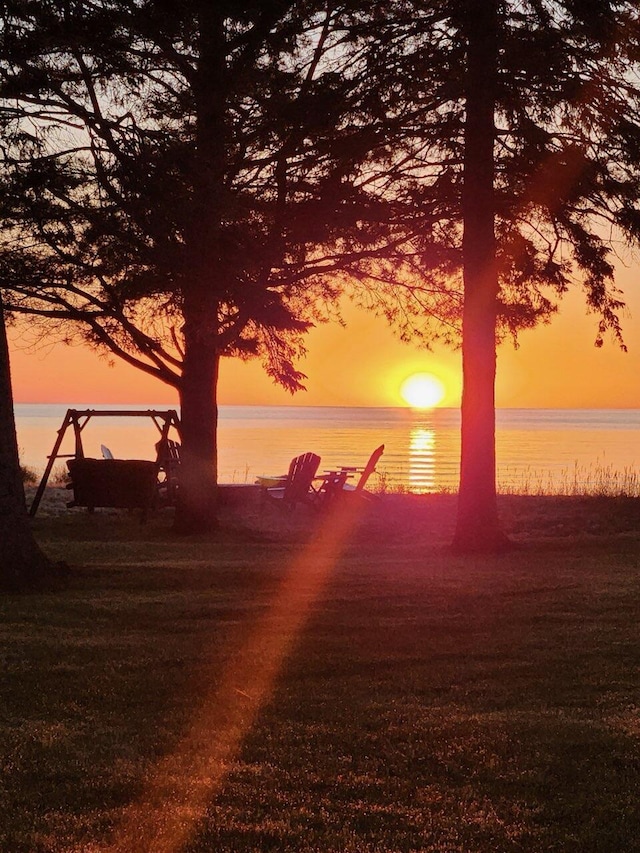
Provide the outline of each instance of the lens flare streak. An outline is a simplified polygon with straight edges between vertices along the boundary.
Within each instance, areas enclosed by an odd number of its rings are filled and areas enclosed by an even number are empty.
[[[327,513],[314,538],[292,562],[269,608],[254,624],[247,639],[237,653],[229,655],[229,663],[221,678],[212,684],[201,705],[195,712],[190,727],[174,750],[157,764],[138,800],[127,808],[109,846],[101,849],[108,853],[177,853],[189,842],[206,814],[208,806],[219,791],[259,711],[272,697],[275,682],[287,657],[303,629],[311,610],[321,594],[362,510],[360,501],[346,501],[333,512]]]

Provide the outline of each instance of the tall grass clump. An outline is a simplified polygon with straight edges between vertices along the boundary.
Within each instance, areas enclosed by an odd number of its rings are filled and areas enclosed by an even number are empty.
[[[32,467],[25,465],[21,463],[20,468],[21,476],[23,484],[27,485],[31,485],[35,484],[38,478],[37,472]]]
[[[557,496],[630,497],[640,497],[640,472],[635,467],[625,466],[622,470],[598,462],[585,466],[576,462],[572,468],[563,468],[557,473],[549,471],[538,471],[528,468],[523,471],[516,470],[510,475],[505,470],[499,478],[498,489],[501,494],[541,496]]]
[[[38,474],[36,470],[32,467],[25,464],[20,460],[20,468],[21,478],[24,485],[31,485],[35,484],[38,478]]]
[[[70,479],[68,471],[64,465],[55,465],[49,477],[48,481],[51,486],[63,487],[68,484]]]
[[[399,481],[398,476],[394,477],[389,474],[385,469],[374,473],[367,485],[367,491],[377,495],[429,494],[446,495],[456,494],[458,489],[440,482],[436,482],[431,486],[421,488],[409,483]]]

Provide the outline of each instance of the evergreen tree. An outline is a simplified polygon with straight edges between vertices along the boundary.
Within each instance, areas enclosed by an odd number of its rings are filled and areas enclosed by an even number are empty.
[[[614,282],[611,255],[616,239],[636,244],[640,235],[640,14],[635,3],[543,0],[439,0],[427,3],[402,0],[385,6],[386,25],[377,58],[378,87],[396,82],[403,100],[414,103],[413,115],[424,105],[420,121],[408,127],[406,141],[419,140],[423,146],[413,174],[422,191],[414,197],[415,208],[427,207],[432,225],[423,252],[449,258],[446,274],[458,282],[463,295],[463,379],[461,477],[455,546],[461,550],[498,550],[507,544],[500,526],[496,498],[494,392],[497,342],[505,335],[550,319],[563,293],[572,285],[583,286],[588,310],[599,314],[596,342],[599,346],[608,332],[623,346],[619,318],[623,303]]]
[[[217,381],[220,357],[263,355],[269,374],[294,391],[304,378],[293,366],[308,326],[334,312],[341,276],[363,279],[363,264],[376,267],[376,285],[362,296],[382,303],[390,317],[398,313],[399,293],[388,284],[403,260],[408,224],[391,190],[403,175],[393,156],[394,130],[383,94],[370,92],[364,38],[347,3],[338,7],[316,2],[215,3],[188,0],[176,7],[157,0],[102,0],[96,3],[4,2],[3,64],[0,87],[7,144],[4,153],[6,190],[14,199],[13,217],[5,221],[4,272],[13,284],[12,308],[83,322],[88,338],[178,389],[181,403],[183,453],[178,524],[185,530],[210,526],[215,516]],[[406,293],[414,315],[432,301],[426,289],[414,281]],[[449,311],[446,294],[434,308],[436,314]]]

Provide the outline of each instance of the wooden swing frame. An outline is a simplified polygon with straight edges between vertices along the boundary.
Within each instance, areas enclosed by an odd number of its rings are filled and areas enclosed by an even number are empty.
[[[143,417],[150,418],[158,429],[160,437],[156,445],[157,453],[155,464],[156,479],[159,472],[164,469],[168,476],[169,460],[170,452],[169,448],[177,446],[169,438],[170,429],[175,429],[179,437],[181,433],[181,424],[176,410],[122,410],[68,409],[57,435],[51,454],[47,458],[47,464],[30,508],[30,516],[34,517],[38,509],[54,464],[57,459],[85,460],[82,436],[82,432],[92,418],[113,417]],[[76,451],[72,454],[63,454],[59,452],[66,433],[69,428],[73,429]],[[172,501],[175,497],[175,489],[171,487],[167,490]],[[141,507],[148,510],[153,494],[145,503]],[[81,503],[92,509],[91,503]],[[121,463],[134,460],[116,460]],[[116,503],[100,505],[121,505]]]

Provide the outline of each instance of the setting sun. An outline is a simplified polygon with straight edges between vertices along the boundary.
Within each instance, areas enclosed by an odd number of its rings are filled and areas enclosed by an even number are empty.
[[[415,408],[431,408],[436,406],[443,400],[446,391],[442,382],[436,377],[431,374],[425,373],[419,373],[411,376],[403,382],[400,388],[400,394],[407,404]]]

